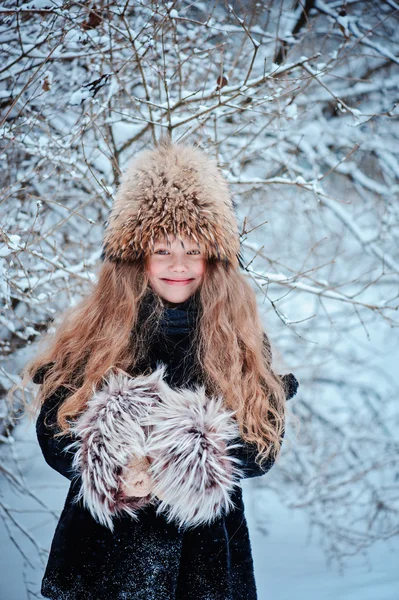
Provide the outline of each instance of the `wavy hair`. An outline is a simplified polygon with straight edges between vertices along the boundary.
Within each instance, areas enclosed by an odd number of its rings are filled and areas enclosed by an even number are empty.
[[[79,303],[62,314],[58,325],[41,340],[35,357],[25,365],[19,387],[23,390],[39,369],[47,367],[46,376],[33,403],[28,407],[23,397],[25,407],[31,416],[62,385],[70,392],[58,408],[57,421],[60,431],[57,435],[68,434],[70,421],[80,414],[94,391],[101,387],[103,377],[111,370],[132,370],[146,354],[149,335],[153,335],[162,316],[163,304],[158,295],[153,293],[156,300],[148,314],[139,312],[151,292],[144,258],[133,262],[112,262],[106,259],[100,266],[97,281],[89,292]],[[208,394],[222,394],[227,407],[235,411],[243,440],[256,443],[258,452],[256,459],[260,465],[271,458],[275,460],[280,452],[286,417],[286,396],[282,378],[272,371],[272,350],[258,313],[255,293],[244,276],[238,269],[213,259],[208,259],[202,283],[195,293],[200,303],[200,308],[195,337],[196,359],[202,370],[204,384]]]

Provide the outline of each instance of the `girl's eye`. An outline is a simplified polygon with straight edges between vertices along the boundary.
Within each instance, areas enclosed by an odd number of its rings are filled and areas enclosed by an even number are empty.
[[[153,253],[157,254],[160,253],[169,252],[169,250],[163,249],[158,249]],[[200,250],[196,249],[194,249],[187,252],[191,253],[195,253],[193,252],[200,254]]]

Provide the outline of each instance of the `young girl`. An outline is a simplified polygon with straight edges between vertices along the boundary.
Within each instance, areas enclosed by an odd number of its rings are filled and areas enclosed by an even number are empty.
[[[66,313],[46,350],[27,365],[26,371],[40,387],[37,403],[41,408],[36,427],[39,444],[47,463],[72,482],[55,532],[41,590],[44,597],[53,599],[118,600],[257,600],[250,541],[240,486],[241,479],[263,475],[271,468],[281,449],[286,415],[286,400],[295,394],[299,383],[292,374],[280,376],[273,372],[270,343],[262,328],[253,290],[239,269],[242,263],[237,222],[227,184],[213,159],[196,147],[164,140],[137,156],[124,173],[104,235],[103,260],[96,285],[89,295]]]

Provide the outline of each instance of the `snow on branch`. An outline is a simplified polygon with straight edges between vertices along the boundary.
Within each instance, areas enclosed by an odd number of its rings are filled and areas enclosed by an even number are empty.
[[[370,388],[385,390],[392,375],[373,364],[378,351],[370,352],[368,342],[391,335],[398,325],[399,166],[397,149],[399,12],[394,0],[353,2],[314,0],[293,4],[285,0],[246,3],[245,13],[236,4],[217,3],[212,10],[206,2],[177,1],[169,8],[164,4],[110,2],[103,6],[71,1],[66,12],[58,2],[39,8],[6,0],[0,10],[3,60],[0,70],[0,125],[2,184],[0,203],[0,238],[1,352],[10,375],[56,315],[75,303],[95,281],[100,261],[103,230],[121,174],[130,157],[164,135],[196,143],[215,157],[230,186],[242,232],[245,275],[253,286],[270,334],[306,390],[293,402],[303,421],[303,437],[295,447],[298,469],[286,458],[292,486],[284,481],[285,501],[308,509],[330,543],[326,551],[337,557],[350,549],[364,547],[397,532],[390,519],[386,528],[373,526],[398,507],[397,500],[373,481],[387,471],[384,461],[392,447],[390,421],[398,423],[394,387],[371,398]],[[337,519],[340,498],[356,503],[356,490],[370,489],[362,519],[371,522],[369,536],[364,528],[346,530],[344,521]],[[350,385],[354,377],[372,380],[366,392]],[[386,430],[368,432],[378,413]],[[365,440],[369,436],[380,455],[371,457]],[[11,381],[2,375],[2,388],[5,393]],[[322,394],[314,386],[324,377]],[[362,420],[356,426],[356,415],[361,410]],[[327,503],[326,490],[336,502]]]

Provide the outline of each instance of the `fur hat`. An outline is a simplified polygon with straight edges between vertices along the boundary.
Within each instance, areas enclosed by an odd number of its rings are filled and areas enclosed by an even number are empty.
[[[112,261],[131,261],[149,254],[156,238],[171,235],[178,237],[190,236],[198,243],[206,258],[214,258],[236,266],[243,266],[240,250],[240,241],[234,203],[231,197],[227,181],[220,172],[214,159],[197,147],[188,144],[171,142],[167,137],[156,143],[155,148],[142,151],[131,161],[122,176],[105,230],[102,258]]]

